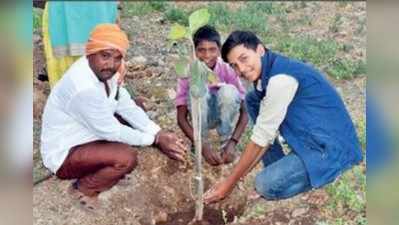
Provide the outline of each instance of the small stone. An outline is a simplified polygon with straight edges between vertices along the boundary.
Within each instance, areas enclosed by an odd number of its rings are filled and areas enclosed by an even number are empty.
[[[352,5],[351,4],[347,4],[345,7],[345,11],[346,10],[350,11],[352,9]]]
[[[174,89],[168,89],[167,94],[168,92],[168,97],[172,100],[174,100],[176,97],[176,93]]]
[[[141,64],[134,64],[136,65],[130,64],[132,65],[128,65],[129,70],[134,71],[140,71],[145,69],[145,66]]]
[[[308,212],[308,208],[299,208],[295,209],[292,213],[292,217],[297,217],[302,215]]]
[[[145,76],[147,77],[151,77],[153,74],[151,70],[145,70]]]
[[[164,17],[161,17],[157,19],[156,22],[161,24],[165,24],[166,20]]]
[[[159,59],[157,63],[158,63],[159,66],[164,66],[165,64],[165,62],[163,60]]]
[[[151,62],[147,64],[150,66],[156,67],[159,66],[159,63],[156,61],[151,61]]]
[[[40,42],[41,40],[41,36],[37,34],[33,34],[33,42],[36,43]]]
[[[168,214],[165,212],[162,211],[160,212],[156,215],[155,215],[154,219],[156,224],[160,223],[165,222],[168,220]]]
[[[161,75],[162,74],[162,70],[158,68],[151,68],[151,72],[154,77],[157,77]]]
[[[139,64],[146,64],[147,60],[145,57],[141,56],[137,56],[135,57],[134,57],[131,59],[134,63]]]
[[[345,37],[349,34],[345,31],[342,31],[338,33],[340,34],[340,35],[344,37]]]
[[[152,111],[147,111],[146,113],[151,119],[155,119],[156,115],[157,116],[156,112]]]

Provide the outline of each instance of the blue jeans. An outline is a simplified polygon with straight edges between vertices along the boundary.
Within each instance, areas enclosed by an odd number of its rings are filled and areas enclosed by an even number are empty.
[[[265,168],[255,176],[255,186],[256,190],[263,198],[270,200],[276,200],[289,198],[298,194],[311,190],[312,188],[306,168],[302,160],[294,151],[286,155],[282,152],[282,147],[277,138],[274,143],[261,158]],[[253,92],[249,92],[246,97],[246,102],[247,111],[253,124],[255,122],[259,112],[260,102],[261,99]]]
[[[201,128],[202,137],[206,140],[208,136],[208,130],[216,128],[220,138],[222,145],[229,139],[237,122],[241,102],[237,88],[233,85],[227,84],[219,88],[219,89],[215,94],[209,93],[209,89],[207,92],[201,103],[201,123],[202,121]],[[191,112],[191,100],[189,100],[188,108]]]

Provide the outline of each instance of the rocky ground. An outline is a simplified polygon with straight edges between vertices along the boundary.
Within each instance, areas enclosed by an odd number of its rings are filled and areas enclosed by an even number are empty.
[[[177,163],[168,159],[152,147],[142,149],[139,154],[139,166],[131,175],[130,185],[127,187],[117,186],[99,196],[105,207],[96,214],[91,214],[81,210],[69,197],[66,192],[70,181],[60,181],[53,176],[33,187],[33,224],[40,225],[77,224],[81,225],[129,224],[136,225],[159,224],[187,224],[194,216],[194,205],[191,187],[192,163]],[[122,28],[128,33],[131,44],[128,54],[128,65],[127,86],[131,87],[135,93],[147,99],[146,105],[149,110],[149,114],[161,127],[175,131],[183,138],[182,132],[177,126],[174,104],[176,77],[173,67],[177,54],[168,48],[166,38],[170,24],[158,11],[139,17],[122,18]],[[252,181],[260,165],[234,190],[231,197],[215,205],[205,208],[205,220],[214,225],[227,223],[236,225],[257,224],[311,224],[328,219],[325,206],[329,200],[329,196],[324,189],[300,195],[289,200],[277,201],[266,201],[262,199],[252,199],[250,194],[253,189]],[[365,36],[355,35],[356,21],[365,18],[365,4],[349,4],[340,11],[345,19],[341,25],[343,32],[331,35],[326,28],[337,10],[329,5],[321,6],[321,18],[314,18],[316,28],[300,27],[294,32],[310,32],[314,35],[324,38],[336,35],[335,40],[345,43],[350,43],[355,47],[344,57],[359,58],[365,57]],[[41,115],[47,97],[50,91],[48,83],[37,80],[37,75],[42,72],[45,65],[42,42],[40,32],[36,31],[34,38],[34,158],[35,164],[33,174],[34,180],[38,181],[47,176],[48,172],[42,165],[39,152]],[[364,75],[350,80],[336,80],[329,78],[338,89],[355,121],[364,120],[365,92],[366,79]],[[206,188],[229,173],[230,165],[212,168],[206,164],[204,172]],[[317,195],[323,200],[317,204],[311,203],[310,198]],[[302,17],[305,11],[290,14],[292,18]],[[357,216],[348,214],[345,218],[349,220]]]

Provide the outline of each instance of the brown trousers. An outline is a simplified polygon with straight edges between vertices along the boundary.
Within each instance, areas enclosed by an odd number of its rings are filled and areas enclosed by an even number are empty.
[[[58,171],[57,171],[56,176],[61,179],[77,179],[75,184],[80,192],[88,196],[96,196],[101,192],[109,189],[117,183],[126,174],[130,173],[137,165],[137,153],[136,149],[126,144],[100,140],[76,146],[71,149],[67,157]],[[114,115],[122,124],[130,126],[123,118],[116,114]]]
[[[79,191],[88,196],[96,196],[101,192],[109,189],[117,183],[126,174],[130,173],[137,165],[137,153],[134,148],[126,144],[114,142],[102,141],[96,141],[77,146],[71,149],[66,159],[56,174],[60,179],[78,179],[76,184]]]

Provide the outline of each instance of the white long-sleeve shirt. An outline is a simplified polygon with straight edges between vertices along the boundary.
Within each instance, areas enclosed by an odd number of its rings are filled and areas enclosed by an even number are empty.
[[[150,145],[154,142],[155,135],[161,128],[150,119],[141,108],[137,106],[124,87],[120,87],[118,100],[114,100],[117,93],[117,75],[107,81],[110,91],[109,97],[107,96],[104,83],[100,82],[89,66],[86,56],[84,56],[79,59],[71,66],[52,90],[46,104],[43,115],[42,122],[41,147],[41,153],[44,165],[55,173],[59,169],[72,147],[82,144],[97,140],[104,140],[125,143],[129,145],[141,146]],[[117,113],[125,119],[133,128],[123,125],[114,117],[114,113]]]
[[[255,143],[260,146],[265,147],[269,144],[273,144],[274,140],[278,134],[278,130],[285,117],[288,107],[294,97],[298,87],[298,83],[296,79],[291,76],[284,74],[274,75],[271,79],[270,77],[268,84],[266,88],[266,95],[261,101],[260,105],[259,114],[257,118],[253,129],[252,134],[250,139]],[[261,85],[257,85],[257,89],[261,87]]]

